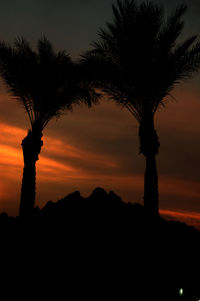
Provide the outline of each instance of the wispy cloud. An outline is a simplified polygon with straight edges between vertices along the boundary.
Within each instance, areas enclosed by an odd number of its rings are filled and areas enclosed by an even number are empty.
[[[160,213],[161,215],[169,220],[178,220],[187,223],[187,224],[195,227],[200,230],[200,211],[199,213],[195,212],[186,211],[176,210],[164,209],[160,209]]]
[[[75,181],[94,181],[98,181],[97,174],[91,172],[83,167],[88,165],[98,168],[98,166],[105,170],[109,168],[114,168],[118,165],[112,157],[107,157],[99,153],[95,153],[84,150],[70,144],[61,140],[63,139],[56,139],[47,135],[46,137],[43,137],[44,143],[44,151],[41,152],[40,159],[37,164],[38,177],[38,181],[45,183],[51,183],[55,191],[57,183],[65,183]],[[21,141],[26,135],[26,130],[4,123],[0,123],[0,161],[1,173],[4,179],[3,180],[0,189],[1,189],[0,198],[9,199],[13,195],[10,189],[5,190],[5,183],[16,182],[21,182],[22,171],[23,167],[23,157],[21,147]],[[50,199],[51,189],[48,189],[47,193]],[[83,165],[79,167],[79,162],[84,162],[84,166]]]
[[[80,107],[73,113],[63,117],[56,125],[52,122],[45,131],[43,139],[44,143],[37,166],[37,204],[54,196],[55,200],[69,193],[75,189],[79,189],[83,194],[89,192],[97,186],[101,186],[109,190],[113,190],[121,196],[123,200],[135,202],[143,200],[144,170],[144,157],[138,155],[138,130],[136,122],[125,110],[121,111],[112,104],[104,103],[100,106],[94,107],[90,110]],[[161,205],[168,202],[170,207],[178,207],[187,209],[199,206],[197,204],[200,199],[200,193],[198,177],[199,172],[197,155],[198,149],[194,138],[194,145],[184,144],[185,138],[181,132],[181,127],[185,126],[186,95],[182,104],[184,109],[183,116],[180,116],[178,106],[173,104],[174,107],[167,112],[160,112],[158,120],[159,124],[159,132],[161,143],[161,151],[158,157],[159,175],[159,185]],[[17,127],[11,122],[9,125],[3,117],[0,123],[0,165],[2,178],[1,185],[0,201],[13,198],[14,194],[14,187],[18,187],[18,196],[15,195],[15,201],[19,196],[23,165],[21,142],[27,133],[26,127],[19,122]],[[190,160],[185,160],[185,156],[191,147],[196,150],[195,157]],[[195,118],[195,122],[190,129],[189,137],[193,135],[192,130],[195,126],[195,135],[199,133],[196,128],[198,123]],[[176,144],[177,137],[171,135],[177,131],[180,142]],[[175,132],[170,128],[173,124],[178,125]],[[167,130],[168,125],[171,131],[169,136]],[[2,99],[2,109],[6,105]],[[183,207],[182,198],[185,202]],[[16,119],[19,120],[19,114]],[[13,112],[12,116],[17,113]]]

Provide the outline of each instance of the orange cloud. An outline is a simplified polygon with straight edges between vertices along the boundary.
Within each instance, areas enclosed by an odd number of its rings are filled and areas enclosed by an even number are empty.
[[[164,215],[165,215],[176,218],[180,217],[181,218],[185,218],[198,220],[200,223],[200,213],[194,212],[180,211],[168,210],[164,209],[160,209],[160,213]]]
[[[199,182],[195,181],[183,180],[178,179],[174,177],[169,177],[163,176],[161,175],[159,179],[159,189],[161,194],[163,194],[167,195],[167,194],[171,195],[175,195],[181,197],[199,198],[200,200],[200,195]]]
[[[66,158],[72,158],[79,159],[83,160],[87,162],[94,163],[94,162],[99,164],[104,165],[107,167],[117,167],[117,162],[110,156],[105,156],[100,154],[87,151],[84,150],[76,147],[72,145],[65,141],[64,143],[61,139],[57,139],[47,136],[43,138],[43,139],[46,151],[44,152],[48,153],[48,156],[56,155],[57,157]]]
[[[94,163],[102,165],[100,166],[113,167],[117,165],[111,157],[107,158],[100,154],[96,154],[79,149],[74,146],[62,141],[62,140],[47,136],[43,138],[44,142],[44,147],[40,156],[40,159],[37,164],[38,181],[47,182],[66,182],[70,179],[75,180],[89,180],[94,179],[93,175],[85,173],[84,171],[65,162],[64,159],[68,158],[69,160],[73,158],[85,161],[87,163],[94,164]],[[16,182],[21,180],[23,164],[23,159],[21,147],[21,140],[26,136],[26,130],[9,125],[4,123],[0,123],[0,160],[1,172],[7,182],[15,180]],[[52,158],[56,156],[56,160]],[[10,193],[8,189],[8,194]]]
[[[71,192],[73,188],[91,193],[91,187],[101,186],[109,190],[113,190],[121,196],[124,201],[142,201],[143,197],[144,176],[140,173],[133,173],[128,175],[124,172],[120,170],[120,158],[110,156],[110,154],[104,155],[98,152],[87,151],[68,142],[67,137],[54,138],[49,134],[43,136],[44,144],[40,157],[40,159],[37,164],[37,188],[38,186],[37,203],[42,199],[50,199],[54,194],[56,199],[60,196]],[[1,174],[5,185],[0,185],[0,200],[11,199],[16,191],[13,187],[17,187],[19,197],[23,165],[23,159],[21,147],[21,141],[26,136],[27,130],[0,122],[0,160]],[[192,199],[200,199],[199,182],[182,180],[173,177],[160,175],[159,181],[160,198],[167,196]],[[183,218],[179,214],[179,218]]]
[[[4,199],[6,197],[7,193],[5,187],[5,186],[1,181],[0,183],[0,199]]]
[[[16,165],[21,166],[22,162],[22,157],[20,153],[19,155],[19,149],[9,146],[2,144],[0,144],[0,156],[1,156],[0,160],[0,164],[3,165]]]
[[[171,99],[172,104],[168,102],[167,108],[161,109],[156,116],[157,123],[159,124],[159,127],[166,128],[168,132],[175,130],[178,130],[185,133],[190,133],[194,135],[200,135],[200,124],[199,115],[200,107],[199,94],[191,91],[187,91],[179,87],[173,94],[176,100]]]
[[[169,220],[178,220],[187,223],[187,224],[195,227],[200,230],[200,213],[187,211],[178,211],[165,209],[161,209],[159,210],[161,215]]]

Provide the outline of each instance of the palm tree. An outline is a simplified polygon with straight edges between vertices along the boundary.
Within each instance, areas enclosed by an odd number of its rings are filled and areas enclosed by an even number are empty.
[[[44,37],[38,40],[37,51],[32,50],[29,44],[25,39],[21,38],[16,39],[13,47],[4,42],[0,42],[0,73],[8,86],[10,91],[23,106],[27,113],[30,121],[31,127],[27,136],[22,140],[22,145],[24,160],[24,166],[21,192],[20,211],[21,215],[29,215],[32,211],[34,207],[36,188],[35,182],[36,176],[36,162],[40,153],[43,142],[41,139],[43,130],[50,120],[55,117],[59,117],[61,113],[64,109],[71,110],[73,104],[80,104],[84,102],[89,106],[97,100],[98,94],[94,92],[83,79],[80,64],[72,62],[68,54],[64,51],[55,52],[50,42]]]
[[[107,23],[106,29],[100,29],[98,33],[99,39],[92,43],[93,49],[87,52],[83,56],[83,65],[89,70],[91,75],[90,79],[94,86],[103,90],[112,99],[125,108],[135,117],[139,124],[140,151],[144,156],[146,160],[146,168],[144,182],[144,207],[147,212],[154,215],[159,215],[159,210],[158,179],[156,161],[156,155],[158,154],[160,145],[154,122],[154,116],[160,106],[164,106],[167,99],[175,85],[192,76],[193,72],[197,71],[200,65],[200,44],[197,40],[197,36],[192,36],[183,41],[177,42],[184,27],[184,23],[182,18],[187,9],[185,5],[178,6],[172,14],[166,19],[164,17],[164,10],[162,6],[151,2],[144,2],[139,5],[133,0],[117,0],[117,4],[112,6],[114,18],[112,23]]]

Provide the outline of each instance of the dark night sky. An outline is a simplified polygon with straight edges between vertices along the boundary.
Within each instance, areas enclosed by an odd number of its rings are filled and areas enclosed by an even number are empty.
[[[112,19],[112,13],[111,4],[115,2],[112,0],[105,0],[63,1],[59,0],[55,1],[49,0],[20,0],[16,1],[0,1],[1,5],[0,17],[1,33],[1,37],[6,40],[11,41],[18,35],[22,35],[34,44],[42,33],[43,34],[47,35],[58,49],[63,48],[68,49],[75,57],[84,50],[88,49],[91,40],[95,39],[99,26],[104,26],[105,22]],[[200,11],[200,7],[199,0],[187,0],[183,1],[179,0],[171,0],[163,1],[157,0],[155,2],[164,4],[167,12],[172,10],[177,5],[182,3],[187,4],[189,8],[186,20],[186,33],[198,33],[200,28],[200,23],[199,19]]]
[[[74,113],[67,113],[56,124],[53,120],[44,132],[44,145],[38,165],[37,203],[41,206],[49,199],[55,200],[77,189],[86,195],[94,188],[99,185],[109,190],[113,189],[122,196],[125,201],[142,201],[144,162],[143,157],[137,154],[139,145],[137,135],[138,125],[129,113],[106,101],[90,110],[83,107],[74,109]],[[177,101],[170,99],[166,108],[161,110],[156,116],[156,124],[161,144],[158,166],[160,178],[160,207],[164,210],[170,210],[172,216],[175,210],[186,216],[188,212],[195,212],[200,214],[200,147],[200,90],[199,86],[200,76],[196,74],[193,79],[188,82],[177,87],[173,93]],[[0,18],[0,38],[11,43],[16,36],[24,36],[34,48],[38,40],[43,34],[47,36],[57,50],[66,49],[75,59],[83,51],[87,50],[90,46],[91,41],[95,39],[99,27],[103,27],[106,21],[112,20],[111,0],[75,0],[71,1],[51,0],[31,0],[1,1]],[[18,208],[22,170],[22,156],[20,146],[21,141],[24,136],[29,125],[23,110],[8,95],[1,84],[0,97],[0,168],[0,211],[5,210],[11,214],[16,214]],[[184,3],[188,5],[188,11],[185,16],[185,28],[183,37],[200,33],[200,0],[195,0],[165,0],[156,2],[165,4],[167,14],[178,4]]]

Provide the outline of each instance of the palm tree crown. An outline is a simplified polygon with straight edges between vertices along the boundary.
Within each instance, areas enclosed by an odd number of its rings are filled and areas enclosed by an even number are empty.
[[[193,36],[183,41],[178,42],[178,38],[182,32],[184,25],[182,18],[186,10],[186,5],[179,5],[174,12],[166,20],[164,17],[164,10],[162,6],[151,2],[144,2],[138,6],[134,0],[117,0],[117,5],[113,5],[113,9],[114,19],[112,23],[107,23],[107,28],[98,30],[99,39],[93,43],[93,49],[83,56],[83,65],[85,65],[86,70],[90,70],[90,79],[93,85],[100,88],[116,102],[129,110],[139,123],[140,152],[145,156],[146,161],[146,165],[144,185],[144,205],[147,212],[158,216],[158,179],[156,163],[156,156],[158,153],[160,145],[154,124],[154,115],[160,105],[164,105],[167,98],[174,86],[183,80],[190,78],[193,73],[199,69],[200,65],[200,42],[197,41],[197,36]]]
[[[154,115],[159,105],[165,102],[165,98],[177,83],[190,77],[194,71],[198,70],[200,63],[200,42],[195,42],[198,36],[193,36],[184,41],[177,44],[177,40],[182,32],[184,25],[182,18],[186,10],[186,5],[179,6],[169,18],[165,20],[163,7],[154,3],[148,2],[137,5],[135,1],[126,0],[122,1],[118,0],[117,5],[113,5],[114,19],[112,23],[107,23],[107,28],[99,30],[98,34],[100,39],[92,43],[94,49],[86,53],[83,57],[88,59],[87,64],[92,68],[96,69],[96,83],[116,101],[125,106],[136,118],[140,123],[144,121],[144,116],[148,112]]]
[[[24,107],[29,117],[32,129],[28,131],[28,135],[23,139],[22,144],[24,160],[24,169],[22,182],[20,210],[20,215],[28,215],[33,212],[36,191],[35,187],[36,177],[36,161],[39,160],[39,155],[43,144],[42,137],[42,131],[49,121],[54,117],[58,117],[64,109],[71,110],[73,105],[84,102],[89,106],[98,99],[98,95],[90,86],[89,82],[85,81],[80,63],[73,63],[66,51],[61,51],[57,53],[53,50],[51,43],[44,37],[38,41],[37,52],[33,51],[27,41],[22,38],[16,40],[13,48],[4,42],[0,42],[0,73],[7,84],[11,92]]]
[[[15,40],[14,48],[3,42],[0,43],[0,70],[3,77],[8,86],[11,93],[16,96],[19,101],[24,107],[28,114],[31,123],[32,129],[37,129],[41,132],[49,121],[54,117],[58,117],[63,109],[72,109],[72,105],[84,102],[90,106],[92,102],[96,101],[98,96],[91,87],[85,85],[84,80],[81,76],[81,69],[79,64],[72,62],[68,54],[64,51],[55,52],[50,42],[44,37],[38,40],[37,52],[33,51],[28,43],[25,39],[21,38]]]

